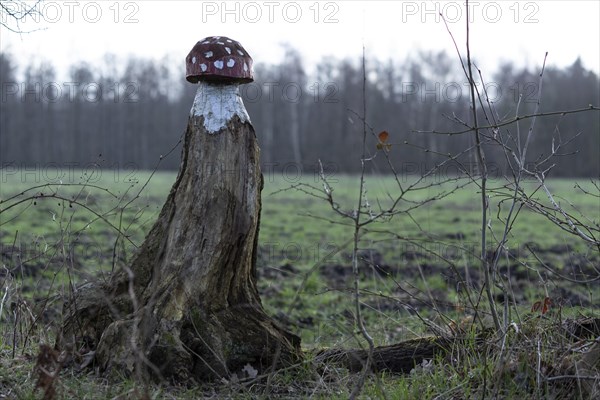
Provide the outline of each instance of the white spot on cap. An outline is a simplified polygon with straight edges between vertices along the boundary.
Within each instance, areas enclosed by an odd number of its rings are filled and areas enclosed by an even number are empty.
[[[241,50],[237,50],[238,54],[242,56],[244,56],[244,54]]]
[[[229,43],[233,43],[233,41],[229,39],[227,39],[228,44]]]
[[[228,54],[231,54],[231,49],[229,47],[225,47],[225,51],[226,50]]]
[[[204,54],[206,58],[209,58],[213,56],[213,52],[211,51],[209,51]]]
[[[196,59],[195,55],[192,59],[192,63],[195,64],[196,63]]]
[[[218,41],[217,44],[224,45],[225,45],[225,43],[220,41]]]
[[[218,60],[217,62],[216,60],[214,64],[217,69],[222,69],[224,64],[222,60]]]
[[[227,66],[230,68],[234,66],[235,64],[235,60],[233,59],[229,59],[228,63],[227,61]]]
[[[243,67],[243,68],[246,73],[248,71],[248,67],[245,61]]]
[[[201,66],[200,67],[203,73],[204,72],[207,70],[207,65],[203,63],[199,65]]]
[[[207,41],[202,42],[202,44],[208,44],[211,42],[207,40]]]

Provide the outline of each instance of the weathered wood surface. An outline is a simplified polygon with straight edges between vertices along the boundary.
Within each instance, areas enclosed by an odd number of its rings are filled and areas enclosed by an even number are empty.
[[[209,103],[197,95],[185,135],[180,170],[160,215],[129,267],[121,269],[106,283],[93,283],[82,287],[66,306],[62,345],[83,352],[95,351],[95,361],[101,370],[116,372],[127,376],[137,372],[149,372],[155,377],[181,381],[191,378],[200,380],[230,375],[249,364],[259,372],[276,365],[287,365],[300,359],[299,338],[276,325],[263,310],[255,283],[256,252],[261,204],[262,177],[259,161],[259,149],[253,127],[244,115],[233,113],[229,120],[223,121],[223,102],[210,101],[208,115],[202,115],[203,107]]]
[[[416,366],[421,364],[423,360],[432,360],[435,356],[446,354],[448,347],[452,345],[451,340],[438,337],[425,337],[401,342],[393,345],[376,347],[374,350],[373,357],[372,369],[376,371],[386,371],[396,373],[408,373]],[[334,364],[346,368],[352,372],[358,372],[362,370],[367,358],[368,350],[364,349],[328,349],[320,351],[316,355],[316,359],[320,362],[328,364]]]
[[[421,365],[424,360],[430,360],[438,356],[443,356],[468,349],[472,351],[487,351],[485,347],[493,342],[494,335],[493,330],[484,330],[474,337],[468,339],[455,336],[450,337],[432,336],[413,339],[391,345],[376,347],[373,354],[372,369],[376,371],[385,371],[395,373],[408,373],[416,366]],[[315,361],[326,364],[333,364],[346,368],[353,373],[361,371],[367,359],[368,351],[364,349],[350,349],[333,348],[314,351]],[[565,335],[574,341],[595,339],[600,336],[600,318],[581,318],[579,319],[566,319],[557,329],[562,329]],[[600,367],[600,343],[595,343],[582,358],[585,362],[588,369]]]

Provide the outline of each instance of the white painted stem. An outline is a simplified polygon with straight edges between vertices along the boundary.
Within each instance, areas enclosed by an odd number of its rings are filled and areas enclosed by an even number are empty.
[[[242,122],[250,122],[249,116],[246,110],[239,92],[239,84],[217,84],[200,81],[191,111],[191,116],[204,116],[204,126],[209,134],[215,134],[225,127],[228,121],[237,115]]]

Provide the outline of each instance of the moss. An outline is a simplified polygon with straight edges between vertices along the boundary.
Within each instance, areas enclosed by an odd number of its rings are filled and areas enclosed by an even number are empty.
[[[171,332],[162,332],[161,337],[162,344],[166,344],[173,347],[179,344],[179,338],[178,338]]]

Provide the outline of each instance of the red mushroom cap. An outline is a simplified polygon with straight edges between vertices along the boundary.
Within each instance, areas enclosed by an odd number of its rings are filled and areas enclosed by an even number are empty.
[[[254,81],[252,69],[253,60],[243,47],[236,41],[223,36],[211,36],[197,42],[186,58],[186,80],[192,83],[196,83],[201,80],[210,82],[231,83],[235,82],[244,83],[248,83]]]

